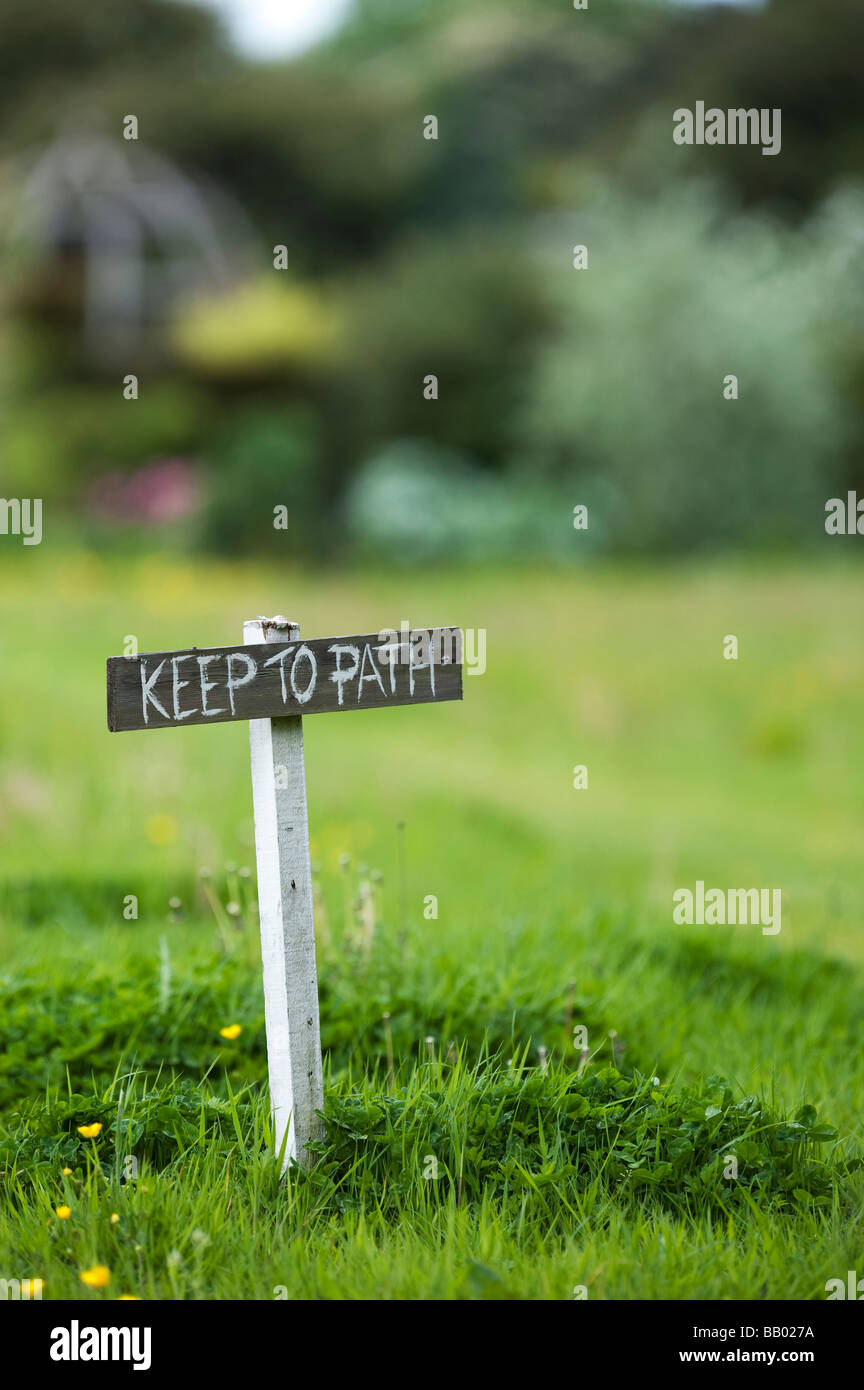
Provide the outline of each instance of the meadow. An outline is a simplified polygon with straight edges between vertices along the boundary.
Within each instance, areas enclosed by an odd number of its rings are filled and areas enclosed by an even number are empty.
[[[41,547],[0,562],[0,1277],[44,1279],[44,1298],[607,1299],[825,1298],[825,1281],[864,1267],[864,1181],[861,1174],[864,868],[862,573],[850,565],[775,561],[577,568],[301,572],[284,566],[178,560],[165,554],[118,559]],[[463,703],[307,718],[305,735],[326,1083],[326,1127],[314,1170],[280,1179],[270,1148],[247,729],[242,723],[111,736],[105,725],[105,663],[133,635],[142,651],[239,641],[244,619],[278,611],[298,620],[306,637],[440,623],[487,630],[487,671],[466,679]],[[672,924],[672,893],[696,883],[782,889],[782,931]],[[108,1285],[88,1288],[79,1274],[100,1265],[111,1271]],[[739,638],[738,661],[722,657],[727,634]],[[574,789],[574,767],[585,765],[588,788]],[[545,652],[542,679],[527,653]]]

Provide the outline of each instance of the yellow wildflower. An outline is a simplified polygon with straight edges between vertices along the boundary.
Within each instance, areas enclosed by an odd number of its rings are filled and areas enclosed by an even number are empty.
[[[59,1205],[55,1210],[57,1217],[64,1220],[69,1218],[71,1214],[71,1208],[67,1205]]]
[[[85,1138],[95,1138],[100,1132],[103,1126],[101,1122],[94,1122],[90,1124],[77,1127],[79,1133]]]
[[[110,1281],[110,1270],[106,1266],[98,1264],[87,1270],[79,1271],[79,1279],[87,1286],[93,1288],[103,1288],[107,1286]]]
[[[179,828],[177,822],[171,815],[164,813],[157,813],[148,818],[146,824],[146,834],[151,843],[162,848],[171,844],[178,838]]]
[[[233,1040],[237,1038],[242,1031],[242,1026],[236,1023],[224,1027],[220,1029],[220,1035],[229,1040]]]

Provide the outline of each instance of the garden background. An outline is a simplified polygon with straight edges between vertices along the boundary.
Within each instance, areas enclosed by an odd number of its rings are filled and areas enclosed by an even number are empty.
[[[861,570],[856,538],[825,535],[825,501],[862,489],[862,113],[851,104],[864,18],[849,0],[712,8],[617,0],[578,13],[558,0],[359,0],[335,36],[291,63],[242,58],[207,10],[152,0],[6,1],[0,19],[0,208],[4,233],[0,347],[0,496],[44,499],[42,545],[0,534],[0,1276],[44,1279],[46,1297],[261,1298],[529,1298],[823,1298],[826,1280],[861,1268],[862,910]],[[114,739],[104,725],[104,660],[134,635],[141,651],[238,641],[244,618],[285,611],[311,636],[440,623],[487,631],[487,665],[457,705],[307,721],[306,738],[329,1129],[315,1173],[280,1186],[270,1158],[247,736],[242,724]],[[695,883],[782,888],[783,930],[672,926],[672,891]],[[672,110],[696,104],[782,108],[782,152],[672,144]],[[542,691],[523,660],[533,643],[552,655]],[[88,1289],[80,1271],[105,1265],[111,1284]],[[573,270],[574,245],[589,246],[589,269]],[[739,660],[723,660],[725,635],[738,635]],[[739,376],[740,399],[723,399],[726,374]],[[64,682],[45,682],[46,646]]]

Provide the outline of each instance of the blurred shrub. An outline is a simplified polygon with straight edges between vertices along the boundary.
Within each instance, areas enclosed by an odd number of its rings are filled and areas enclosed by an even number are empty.
[[[533,352],[548,327],[550,315],[536,268],[519,237],[505,238],[489,233],[443,233],[435,238],[413,239],[361,281],[352,297],[346,371],[347,388],[353,407],[353,434],[359,457],[395,437],[422,437],[471,453],[483,464],[499,464],[506,449],[521,385]],[[438,400],[424,398],[424,380],[432,374],[438,379]]]
[[[796,236],[756,217],[725,217],[717,195],[706,185],[675,186],[655,202],[643,205],[611,191],[591,219],[575,218],[556,230],[554,283],[559,305],[559,328],[539,355],[513,450],[518,469],[527,476],[566,481],[574,493],[606,491],[604,508],[611,549],[693,549],[707,543],[823,535],[824,503],[838,474],[850,426],[830,348],[829,283],[836,298],[843,259],[833,254],[858,236],[854,219],[839,217],[807,236]],[[589,244],[590,268],[576,272],[560,253],[564,244]],[[739,400],[723,399],[723,382],[728,373],[738,376]]]
[[[274,270],[268,276],[243,285],[229,293],[192,302],[184,307],[175,327],[175,345],[183,361],[204,375],[234,378],[265,377],[291,367],[314,369],[329,361],[340,339],[340,323],[335,313],[314,290],[287,282],[285,273]]]
[[[212,447],[210,458],[213,468],[202,528],[203,545],[223,553],[277,554],[287,558],[303,552],[319,533],[328,508],[321,471],[317,466],[318,440],[314,417],[304,408],[291,409],[265,405],[242,408],[232,418],[224,439]],[[287,529],[274,528],[274,508],[288,507]]]
[[[158,458],[131,473],[109,473],[99,478],[90,490],[87,500],[87,510],[90,516],[111,528],[143,525],[162,528],[188,526],[196,516],[201,506],[201,484],[200,469],[192,461],[182,458]]]
[[[208,417],[207,398],[189,383],[148,382],[139,401],[124,400],[121,374],[116,381],[109,386],[87,383],[43,388],[38,394],[30,387],[11,397],[3,426],[3,485],[27,495],[46,495],[69,502],[78,502],[92,481],[105,472],[135,468],[153,457],[193,452],[199,447]]]
[[[420,562],[457,555],[477,560],[501,556],[566,554],[571,547],[571,520],[565,504],[551,492],[514,484],[479,470],[471,459],[455,450],[420,440],[399,440],[365,464],[348,493],[347,521],[359,553],[383,551],[395,558]]]

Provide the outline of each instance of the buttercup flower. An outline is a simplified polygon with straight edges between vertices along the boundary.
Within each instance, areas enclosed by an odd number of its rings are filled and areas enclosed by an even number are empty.
[[[85,1138],[95,1138],[100,1132],[103,1126],[101,1122],[94,1122],[90,1124],[77,1127],[79,1133]]]
[[[237,1038],[242,1031],[242,1026],[236,1023],[223,1027],[220,1031],[221,1036],[229,1040],[233,1040]]]
[[[86,1286],[94,1288],[103,1288],[107,1286],[110,1281],[110,1270],[106,1266],[98,1264],[87,1270],[79,1271],[79,1278]]]
[[[71,1208],[67,1205],[59,1205],[55,1210],[57,1217],[61,1219],[68,1219],[71,1214]]]

